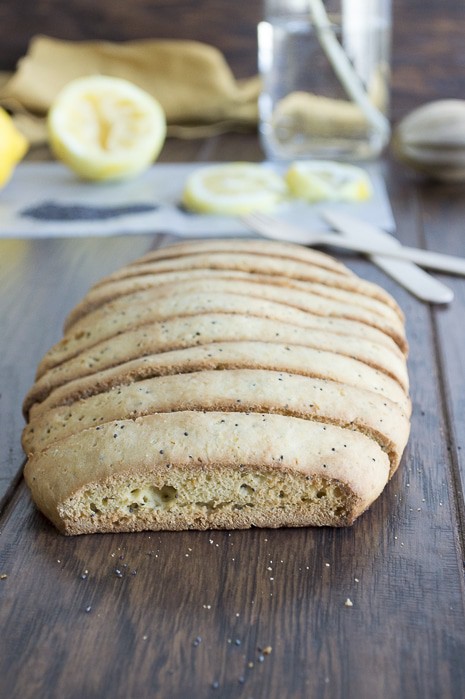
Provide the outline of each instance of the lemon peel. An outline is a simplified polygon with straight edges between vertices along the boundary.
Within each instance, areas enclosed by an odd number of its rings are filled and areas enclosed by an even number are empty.
[[[163,146],[166,135],[166,118],[161,105],[149,94],[127,80],[107,76],[98,75],[79,78],[68,83],[55,98],[48,115],[48,130],[51,149],[57,157],[83,178],[93,180],[115,180],[132,178],[147,169],[158,156]]]
[[[0,107],[0,187],[3,187],[10,179],[18,162],[23,158],[28,148],[28,141],[24,136],[16,127],[11,117],[4,109]]]
[[[182,195],[182,202],[185,207],[197,213],[202,213],[232,215],[241,215],[253,211],[269,211],[275,208],[287,195],[287,187],[282,177],[271,170],[259,164],[243,162],[228,163],[202,167],[196,170],[187,178]]]
[[[311,160],[307,161],[297,161],[291,164],[285,175],[285,179],[292,195],[310,202],[327,201],[363,201],[369,199],[372,195],[372,186],[368,175],[362,168],[349,164],[330,161]]]

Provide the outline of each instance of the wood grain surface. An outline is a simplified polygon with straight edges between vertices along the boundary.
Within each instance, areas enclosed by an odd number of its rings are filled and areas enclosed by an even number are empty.
[[[375,504],[352,528],[163,533],[62,537],[34,508],[21,478],[21,401],[31,383],[39,358],[60,337],[63,318],[93,282],[165,240],[162,231],[153,236],[48,240],[0,240],[0,430],[0,697],[63,699],[202,699],[209,696],[224,699],[462,699],[465,695],[464,482],[465,414],[465,280],[442,277],[455,291],[455,302],[444,308],[421,304],[367,261],[354,255],[340,257],[358,274],[380,284],[395,296],[406,314],[413,407],[412,434],[399,471]],[[437,97],[463,94],[465,79],[457,69],[464,55],[456,48],[464,11],[462,2],[412,2],[406,8],[395,2],[403,48],[395,60],[394,100],[399,111],[432,94]],[[431,184],[399,168],[387,155],[383,165],[401,242],[465,256],[465,191],[462,186]],[[262,156],[255,134],[230,134],[206,140],[168,142],[162,156],[165,161],[261,160]],[[226,3],[205,3],[215,7],[209,26],[221,27],[223,44],[243,69],[252,64],[250,44],[257,4],[238,3],[232,10],[237,27],[229,36],[223,15]],[[38,0],[33,11],[73,15],[74,23],[55,25],[76,38],[88,38],[88,22],[109,17],[109,3],[66,5]],[[195,2],[138,3],[130,4],[135,18],[150,17],[167,32],[168,20],[189,6],[193,33],[201,30]],[[16,38],[12,36],[12,2],[1,9],[0,36],[6,36],[1,51],[22,50],[27,31],[33,31],[32,19]],[[112,39],[128,24],[129,5],[113,8]],[[419,26],[420,42],[409,44],[407,27]],[[408,75],[414,80],[407,95]],[[179,32],[189,24],[184,16]],[[437,27],[437,41],[429,41]],[[213,38],[206,30],[199,38]]]

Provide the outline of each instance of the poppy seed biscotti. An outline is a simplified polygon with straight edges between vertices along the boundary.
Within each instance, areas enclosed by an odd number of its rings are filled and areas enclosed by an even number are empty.
[[[208,240],[182,243],[154,251],[98,282],[67,317],[63,339],[44,356],[23,406],[27,422],[22,436],[27,457],[25,477],[38,508],[65,534],[102,532],[327,525],[350,525],[377,498],[398,466],[409,435],[410,402],[406,361],[407,346],[403,316],[395,301],[382,288],[363,280],[328,255],[289,244],[252,240]]]

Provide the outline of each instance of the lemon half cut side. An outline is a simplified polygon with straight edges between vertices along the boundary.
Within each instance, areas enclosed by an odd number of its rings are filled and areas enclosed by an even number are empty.
[[[364,201],[372,197],[372,188],[370,178],[363,168],[349,164],[330,161],[310,160],[308,161],[297,161],[291,164],[285,175],[286,182],[292,195],[310,202],[327,201]]]
[[[68,83],[56,97],[48,113],[48,126],[50,146],[56,157],[66,164],[81,177],[92,180],[114,180],[131,178],[147,169],[158,156],[164,143],[166,135],[166,118],[161,105],[149,94],[130,82],[119,78],[97,75],[75,79]]]
[[[182,202],[185,207],[197,213],[232,215],[241,215],[253,211],[271,211],[287,196],[287,186],[281,177],[273,171],[257,163],[234,162],[230,163],[202,167],[196,170],[187,178],[182,197]]]

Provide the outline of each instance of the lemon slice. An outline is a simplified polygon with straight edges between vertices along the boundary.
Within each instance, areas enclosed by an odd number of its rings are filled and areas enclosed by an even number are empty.
[[[192,173],[187,179],[183,193],[182,202],[185,207],[195,212],[216,214],[239,215],[252,211],[270,211],[287,195],[287,187],[282,178],[274,172],[258,164],[241,162],[210,166],[202,167]]]
[[[285,176],[290,192],[296,197],[312,202],[327,200],[332,201],[362,201],[372,197],[372,189],[370,180],[366,172],[361,168],[352,165],[330,161],[298,161],[291,164]]]
[[[17,129],[8,113],[4,109],[0,108],[0,187],[4,186],[10,178],[16,165],[26,153],[28,147],[28,143],[25,137]]]
[[[94,180],[110,180],[131,178],[148,168],[161,151],[166,135],[166,120],[162,107],[153,97],[130,82],[122,79],[104,76],[91,76],[77,79],[67,84],[54,100],[48,115],[48,127],[51,148],[57,157],[83,178]]]

